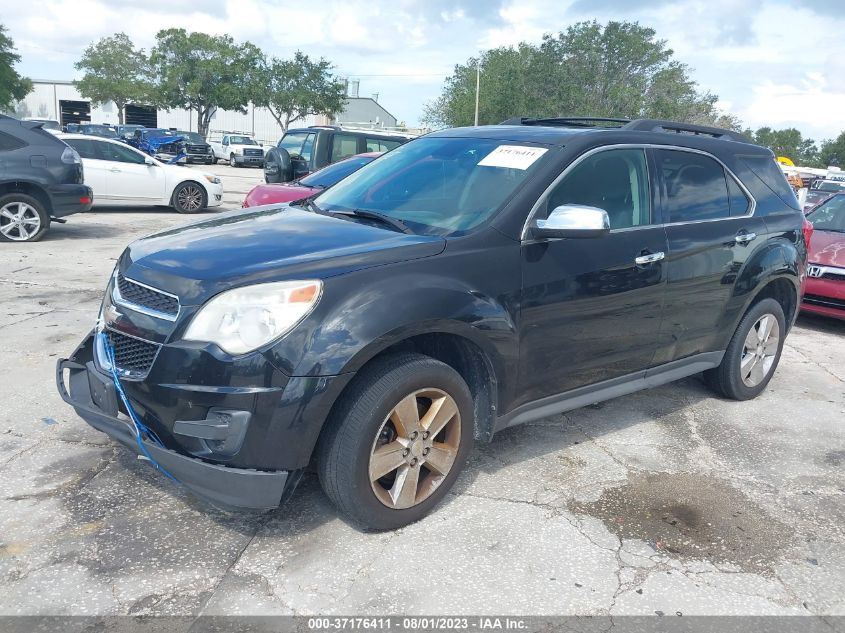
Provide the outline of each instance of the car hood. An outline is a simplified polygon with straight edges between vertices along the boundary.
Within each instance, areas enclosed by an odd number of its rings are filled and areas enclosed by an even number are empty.
[[[299,200],[315,193],[319,189],[297,184],[287,183],[285,184],[263,184],[255,186],[247,195],[245,199],[245,206],[252,207],[275,203],[284,203]]]
[[[821,265],[845,268],[845,233],[841,233],[815,229],[810,240],[810,247],[808,259],[810,263]]]
[[[119,265],[124,274],[133,279],[179,296],[184,305],[195,305],[228,288],[250,284],[297,278],[323,278],[370,267],[436,255],[445,249],[445,239],[432,236],[411,235],[361,222],[317,214],[285,206],[222,214],[207,220],[159,233],[134,242],[124,252]]]

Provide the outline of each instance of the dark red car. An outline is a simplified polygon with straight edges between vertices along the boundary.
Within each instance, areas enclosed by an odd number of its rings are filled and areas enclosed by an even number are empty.
[[[291,202],[305,198],[331,186],[350,175],[382,154],[384,152],[372,152],[360,154],[327,166],[298,180],[287,183],[258,184],[247,195],[241,207],[252,207],[270,204]]]
[[[808,267],[802,311],[845,319],[845,191],[830,197],[810,212],[806,217],[813,225],[814,230],[811,238],[808,256]]]

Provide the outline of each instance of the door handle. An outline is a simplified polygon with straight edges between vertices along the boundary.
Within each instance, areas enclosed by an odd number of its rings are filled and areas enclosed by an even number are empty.
[[[641,255],[635,258],[634,262],[638,265],[645,265],[663,260],[665,257],[665,252],[657,252],[655,253],[650,253]]]
[[[118,168],[114,167],[112,169],[111,167],[109,171],[113,173],[119,173],[122,171]]]
[[[735,239],[735,243],[744,245],[749,243],[757,237],[756,233],[750,232],[741,232],[736,235]]]

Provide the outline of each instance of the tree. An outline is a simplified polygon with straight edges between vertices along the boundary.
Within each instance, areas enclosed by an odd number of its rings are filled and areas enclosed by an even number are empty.
[[[834,166],[838,166],[845,169],[845,132],[843,132],[834,140],[827,140],[823,142],[819,151],[818,160],[819,166],[823,167]]]
[[[21,57],[15,51],[13,40],[6,35],[6,27],[0,23],[0,111],[14,110],[17,102],[21,100],[32,91],[32,82],[27,78],[23,77],[16,72],[14,65],[20,61]]]
[[[333,116],[344,108],[346,102],[345,85],[331,74],[332,64],[323,58],[315,62],[298,50],[292,59],[284,60],[274,57],[262,66],[252,90],[254,104],[268,109],[283,130],[287,130],[290,124],[309,115],[318,115]]]
[[[814,140],[810,139],[804,139],[800,131],[794,128],[789,128],[778,130],[767,127],[761,127],[753,133],[752,139],[758,144],[769,148],[778,156],[784,156],[789,158],[799,165],[808,166],[815,166],[818,162],[818,149]]]
[[[453,75],[446,80],[440,97],[427,106],[423,121],[434,126],[471,124],[474,111],[476,67],[481,67],[479,123],[490,124],[516,115],[533,116],[589,116],[631,118],[654,117],[706,124],[724,123],[738,130],[739,121],[720,112],[715,105],[718,97],[706,92],[702,93],[689,75],[691,69],[673,58],[673,53],[664,40],[658,40],[654,30],[632,22],[611,21],[604,25],[593,21],[577,23],[557,35],[545,34],[539,46],[523,42],[517,47],[503,47],[484,52],[480,58],[472,58],[465,64],[456,66]]]
[[[124,124],[124,110],[127,104],[134,102],[148,102],[153,100],[151,76],[148,59],[143,50],[136,50],[130,38],[125,33],[118,33],[110,37],[106,37],[87,47],[81,58],[75,65],[76,69],[84,72],[83,78],[74,82],[81,95],[96,104],[114,102],[118,109],[119,123]]]
[[[207,134],[210,121],[218,108],[245,113],[252,96],[251,92],[255,87],[263,56],[256,46],[248,42],[238,45],[229,35],[216,36],[172,28],[157,32],[155,45],[151,52],[150,61],[156,81],[157,104],[167,108],[181,107],[196,110],[198,130],[201,134]]]

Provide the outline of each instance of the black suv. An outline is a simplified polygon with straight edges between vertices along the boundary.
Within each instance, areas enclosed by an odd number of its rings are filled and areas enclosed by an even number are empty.
[[[180,130],[175,133],[183,138],[184,150],[187,163],[200,163],[209,165],[214,163],[214,155],[211,147],[207,142],[205,137],[197,132],[183,131]]]
[[[419,138],[382,156],[315,198],[208,220],[139,240],[124,250],[108,285],[97,325],[70,357],[56,365],[60,393],[86,421],[140,453],[185,487],[223,507],[272,509],[292,490],[305,468],[314,463],[327,494],[348,517],[369,528],[392,529],[423,517],[445,495],[461,470],[474,441],[487,441],[501,429],[699,373],[720,395],[740,401],[758,396],[772,377],[797,310],[806,257],[802,212],[772,153],[727,130],[651,120],[618,122],[615,127],[590,127],[594,120],[520,118],[499,126],[449,129]]]
[[[312,172],[331,164],[358,154],[372,152],[387,152],[412,139],[414,135],[386,131],[353,129],[334,126],[312,126],[312,127],[288,130],[280,140],[276,147],[269,149],[264,159],[264,168],[265,182],[270,183],[288,182],[302,178]]]
[[[51,133],[40,128],[44,123],[37,121],[22,121],[0,114],[0,241],[36,241],[42,238],[52,221],[77,212],[90,210],[92,203],[92,189],[83,184],[83,165],[77,152]]]

